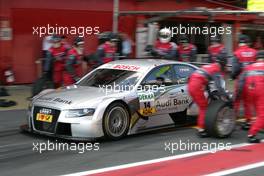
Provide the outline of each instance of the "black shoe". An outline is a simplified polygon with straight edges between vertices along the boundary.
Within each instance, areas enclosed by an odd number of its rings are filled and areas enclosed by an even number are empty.
[[[15,106],[17,103],[11,100],[12,101],[7,101],[4,99],[0,99],[0,107],[8,107]]]
[[[248,142],[251,143],[260,143],[260,139],[256,138],[256,136],[254,135],[249,135],[248,138]]]
[[[249,122],[244,122],[242,125],[241,129],[247,131],[250,129],[251,125],[251,123]]]
[[[198,137],[203,138],[209,137],[208,133],[203,129],[199,130],[198,129],[197,135]]]

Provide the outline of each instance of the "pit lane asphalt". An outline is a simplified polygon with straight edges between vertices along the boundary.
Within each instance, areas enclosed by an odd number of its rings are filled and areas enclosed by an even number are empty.
[[[43,137],[21,133],[19,129],[19,125],[26,123],[26,110],[13,110],[11,111],[0,111],[0,175],[6,176],[11,176],[18,175],[22,176],[27,175],[31,176],[36,175],[43,176],[67,174],[72,173],[119,165],[134,162],[136,162],[191,152],[193,151],[181,151],[177,150],[173,155],[169,150],[165,151],[165,142],[174,142],[185,141],[204,143],[204,142],[209,143],[219,142],[235,144],[244,143],[246,140],[246,132],[239,130],[235,131],[231,138],[221,140],[208,138],[204,139],[199,139],[195,134],[195,129],[190,127],[167,129],[127,137],[119,141],[111,141],[99,140],[100,146],[100,151],[86,151],[85,153],[81,154],[75,151],[47,151],[40,154],[39,152],[33,150],[33,143],[40,142],[47,142],[47,140],[56,141],[51,139]],[[264,167],[259,168],[246,171],[235,174],[236,175],[263,175]],[[62,143],[66,141],[58,141]]]

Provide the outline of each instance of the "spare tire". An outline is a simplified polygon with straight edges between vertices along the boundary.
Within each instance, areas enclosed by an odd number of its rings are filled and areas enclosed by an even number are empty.
[[[208,134],[213,137],[222,138],[228,137],[231,135],[235,128],[236,122],[236,118],[235,113],[230,103],[224,102],[223,100],[219,99],[217,100],[211,100],[208,106],[208,107],[205,118],[205,129]]]

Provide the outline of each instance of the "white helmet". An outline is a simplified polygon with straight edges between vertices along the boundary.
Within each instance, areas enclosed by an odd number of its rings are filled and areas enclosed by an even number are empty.
[[[161,43],[166,43],[170,42],[171,38],[171,33],[170,29],[166,28],[164,28],[160,30],[159,33],[159,39]]]

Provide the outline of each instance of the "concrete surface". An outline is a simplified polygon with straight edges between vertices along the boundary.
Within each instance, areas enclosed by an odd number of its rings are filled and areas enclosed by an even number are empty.
[[[27,109],[29,101],[28,100],[28,99],[31,95],[31,85],[21,85],[17,86],[9,86],[5,87],[10,95],[11,96],[0,97],[0,99],[4,99],[8,101],[9,100],[15,101],[17,104],[16,106],[8,107],[0,107],[0,111],[13,110],[23,109]]]

